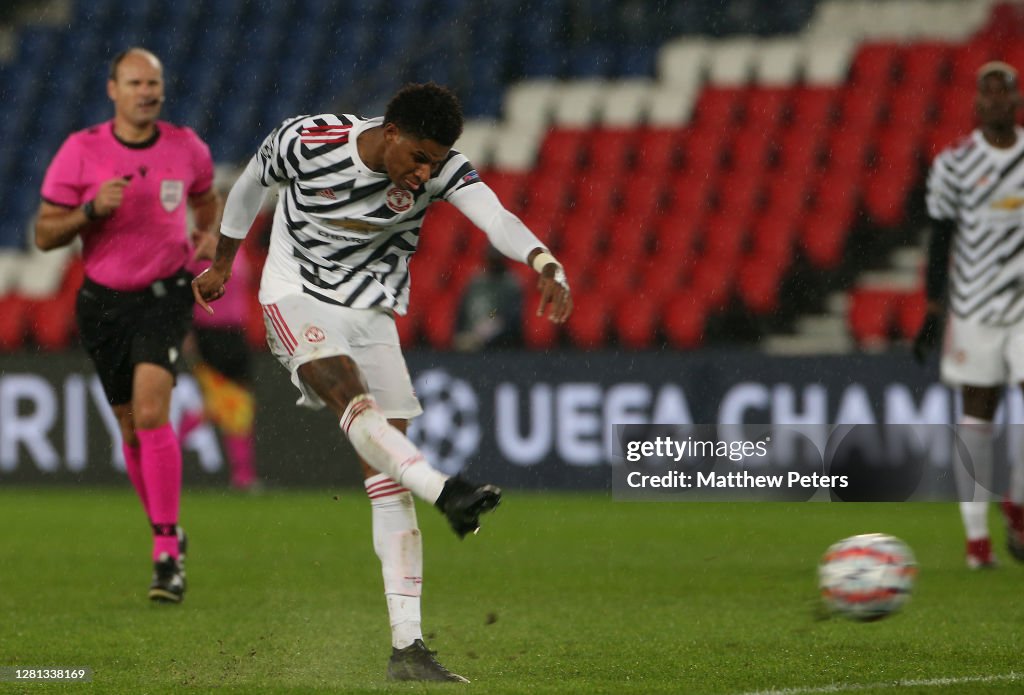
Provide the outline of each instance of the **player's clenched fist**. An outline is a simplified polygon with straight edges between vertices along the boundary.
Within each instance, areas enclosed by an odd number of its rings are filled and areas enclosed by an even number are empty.
[[[193,294],[196,302],[209,314],[213,314],[214,310],[209,306],[209,302],[215,301],[223,296],[229,275],[212,266],[198,275],[192,282]]]
[[[111,215],[115,210],[119,208],[123,201],[124,191],[129,184],[129,179],[122,177],[108,180],[102,183],[93,202],[93,210],[96,216],[101,217],[105,217]]]

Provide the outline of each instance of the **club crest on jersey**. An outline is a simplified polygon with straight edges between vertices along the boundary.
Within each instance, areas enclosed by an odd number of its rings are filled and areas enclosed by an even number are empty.
[[[304,332],[304,338],[311,343],[319,343],[325,340],[325,334],[323,330],[316,326],[309,326]]]
[[[160,195],[160,200],[163,207],[167,212],[173,212],[181,203],[184,197],[184,182],[180,180],[164,180],[161,182]]]
[[[409,209],[413,205],[414,198],[411,192],[395,187],[390,187],[386,193],[386,203],[389,209],[395,212],[401,213]]]

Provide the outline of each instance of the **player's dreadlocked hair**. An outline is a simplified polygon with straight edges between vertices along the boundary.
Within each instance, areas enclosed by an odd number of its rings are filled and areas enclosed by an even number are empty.
[[[402,131],[420,139],[429,139],[450,148],[462,133],[463,125],[463,118],[461,106],[456,96],[447,88],[432,82],[422,84],[411,83],[406,85],[392,97],[387,106],[384,119],[384,123],[393,123]]]

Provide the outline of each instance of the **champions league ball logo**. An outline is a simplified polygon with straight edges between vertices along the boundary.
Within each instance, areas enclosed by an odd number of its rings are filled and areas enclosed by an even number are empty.
[[[424,454],[432,465],[447,474],[452,475],[462,470],[478,450],[481,437],[476,393],[468,382],[453,377],[445,370],[436,369],[421,372],[415,380],[414,386],[425,413],[410,422],[408,436]]]

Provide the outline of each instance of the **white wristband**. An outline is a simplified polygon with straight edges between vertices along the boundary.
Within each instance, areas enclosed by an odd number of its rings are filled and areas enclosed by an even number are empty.
[[[543,251],[533,258],[532,265],[533,269],[538,273],[542,273],[545,266],[550,263],[554,263],[560,268],[562,267],[555,257],[549,253]]]

